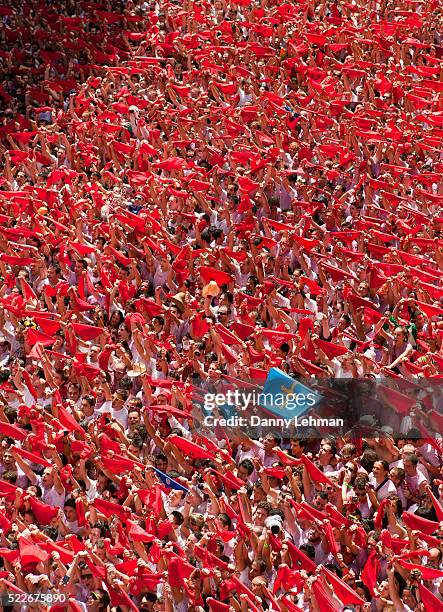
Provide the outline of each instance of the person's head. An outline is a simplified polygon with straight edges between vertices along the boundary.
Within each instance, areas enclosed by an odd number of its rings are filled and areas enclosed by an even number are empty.
[[[267,563],[264,559],[260,557],[256,557],[252,562],[251,566],[250,575],[251,578],[263,575],[266,571],[267,567]]]
[[[84,395],[81,401],[81,407],[83,414],[87,417],[92,416],[94,412],[95,406],[95,399],[93,396],[89,395]]]
[[[270,453],[274,447],[279,446],[281,440],[280,436],[276,433],[269,432],[265,437],[263,441],[263,445],[265,452]]]
[[[394,328],[394,332],[393,334],[395,343],[400,345],[405,343],[407,341],[408,335],[408,331],[403,327],[398,327]]]
[[[237,470],[237,474],[239,478],[245,482],[247,481],[252,474],[254,470],[254,466],[251,460],[248,459],[244,459],[239,465]]]
[[[387,478],[389,473],[389,463],[383,460],[379,460],[374,463],[372,471],[373,475],[377,482],[381,482]]]
[[[107,591],[101,588],[97,588],[92,591],[89,595],[87,602],[87,609],[92,612],[104,612],[108,610],[110,603],[110,597]]]
[[[76,521],[77,520],[77,516],[76,505],[75,500],[71,499],[70,499],[65,502],[64,507],[64,513],[68,523],[72,523]]]
[[[140,412],[137,410],[131,410],[128,414],[128,424],[130,429],[132,429],[139,425],[141,421]]]
[[[92,590],[94,583],[94,578],[91,570],[84,560],[79,563],[79,577],[81,586],[88,590]]]
[[[405,477],[405,470],[399,467],[395,467],[390,470],[389,474],[391,480],[397,488],[397,489],[403,484]]]
[[[358,499],[358,504],[363,503],[366,499],[367,494],[366,487],[368,480],[366,476],[362,476],[358,475],[355,479],[353,487],[354,492]]]
[[[299,458],[302,456],[307,445],[307,440],[302,438],[291,438],[290,443],[291,455],[292,455],[297,458]]]
[[[166,472],[168,468],[168,460],[166,455],[162,453],[159,453],[155,458],[155,467],[163,472]]]
[[[357,450],[355,445],[351,443],[346,443],[341,450],[341,455],[344,461],[351,460],[355,459],[357,455]]]
[[[351,319],[349,315],[345,314],[343,314],[340,318],[338,324],[338,328],[340,332],[342,332],[347,329],[350,325],[351,323]]]
[[[54,477],[52,472],[52,468],[46,468],[43,473],[41,482],[42,482],[43,487],[46,489],[50,489],[53,487],[54,483]]]
[[[77,402],[78,401],[80,397],[81,389],[80,385],[77,383],[69,383],[67,387],[67,398],[73,402]]]
[[[232,522],[229,516],[225,513],[219,513],[217,516],[216,521],[217,527],[222,531],[229,531],[231,527],[232,523]]]
[[[116,410],[121,410],[124,406],[126,401],[127,401],[129,394],[127,390],[123,389],[118,389],[115,393],[113,397],[113,408]]]
[[[419,462],[418,456],[412,453],[408,453],[403,456],[403,463],[406,476],[409,477],[415,476],[417,473],[417,466]]]
[[[429,555],[428,555],[426,564],[429,568],[430,567],[437,569],[440,569],[440,567],[442,559],[442,551],[438,548],[433,547],[429,549]]]
[[[271,508],[270,504],[264,500],[257,504],[256,508],[253,514],[253,521],[255,526],[263,527],[267,518],[268,518]]]
[[[327,506],[328,500],[328,496],[326,491],[319,491],[314,495],[313,502],[314,505],[317,510],[324,511],[326,504]]]
[[[329,465],[334,457],[336,448],[330,442],[326,442],[321,444],[318,454],[319,463],[323,466]]]

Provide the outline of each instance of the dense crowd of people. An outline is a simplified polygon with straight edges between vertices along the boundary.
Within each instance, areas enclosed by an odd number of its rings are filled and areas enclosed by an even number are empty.
[[[0,124],[0,593],[3,610],[219,612],[273,611],[436,612],[443,610],[443,401],[439,384],[443,374],[443,197],[442,10],[437,0],[339,0],[87,1],[7,0],[1,5]],[[288,438],[283,429],[255,437],[240,429],[200,430],[205,392],[262,384],[273,367],[298,380],[357,379],[385,387],[367,437],[320,431]]]

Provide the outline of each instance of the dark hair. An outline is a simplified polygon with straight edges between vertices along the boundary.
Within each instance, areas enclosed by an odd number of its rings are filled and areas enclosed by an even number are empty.
[[[183,524],[184,520],[184,518],[181,512],[174,510],[176,511],[172,511],[171,514],[174,518],[177,525],[179,526]]]
[[[417,465],[419,461],[418,456],[413,453],[408,453],[403,457],[403,461],[409,461],[414,465],[412,466],[417,466]]]
[[[370,449],[366,449],[363,454],[360,463],[363,468],[368,472],[371,472],[374,464],[378,460],[378,456],[376,452],[374,450]]]
[[[379,459],[377,459],[377,461],[373,463],[380,463],[383,467],[385,471],[385,472],[389,472],[389,463],[387,461]]]
[[[251,475],[252,474],[254,470],[254,466],[251,460],[247,459],[244,459],[239,465],[239,467],[242,467],[246,469],[248,473],[248,475]]]
[[[217,516],[217,517],[222,524],[230,529],[232,522],[230,517],[225,513],[219,513]]]
[[[314,560],[315,558],[315,547],[310,544],[304,544],[300,546],[300,550],[306,554],[310,559]]]

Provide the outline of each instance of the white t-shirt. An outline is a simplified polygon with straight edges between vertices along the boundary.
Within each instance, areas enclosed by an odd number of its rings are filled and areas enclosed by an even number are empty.
[[[41,500],[45,503],[51,506],[56,507],[63,508],[66,496],[66,492],[58,493],[53,485],[50,489],[45,489],[42,484],[42,480],[40,476],[36,476],[36,484],[40,487],[42,491],[42,495]]]
[[[371,485],[373,485],[374,489],[376,493],[377,500],[380,502],[387,498],[391,494],[397,494],[397,490],[394,483],[389,479],[377,490],[376,490],[378,486],[372,473],[369,477],[369,481]]]

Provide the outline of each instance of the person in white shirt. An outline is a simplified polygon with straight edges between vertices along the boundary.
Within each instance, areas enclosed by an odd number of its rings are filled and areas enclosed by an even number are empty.
[[[406,473],[405,481],[410,494],[409,498],[406,492],[409,503],[418,502],[421,496],[425,491],[425,487],[428,482],[425,477],[417,468],[419,461],[418,457],[415,454],[411,453],[404,456],[403,460],[405,473]]]
[[[370,484],[373,485],[377,499],[380,502],[387,498],[392,493],[396,494],[396,487],[389,477],[389,466],[388,462],[381,460],[374,463],[373,469],[369,477]]]

